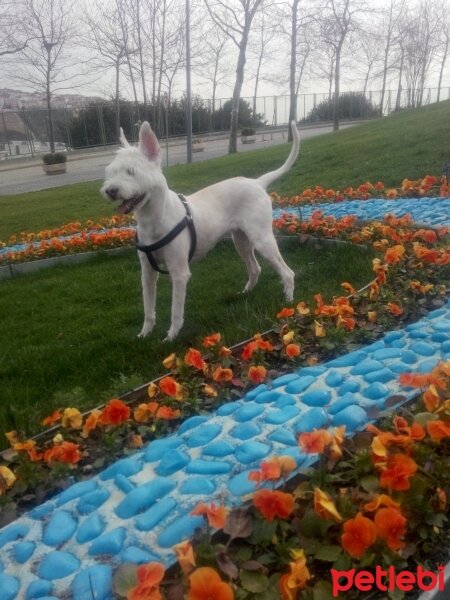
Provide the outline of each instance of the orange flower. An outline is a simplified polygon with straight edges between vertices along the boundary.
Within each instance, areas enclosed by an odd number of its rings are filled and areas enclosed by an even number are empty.
[[[145,565],[142,565],[138,567],[136,572],[138,580],[138,584],[127,592],[127,600],[162,600],[162,596],[159,590],[159,585],[164,576],[165,570],[163,564],[152,562]]]
[[[294,509],[294,499],[292,494],[277,491],[265,490],[258,490],[253,497],[253,503],[254,505],[268,521],[272,521],[275,517],[285,519],[291,515]]]
[[[293,316],[295,312],[293,308],[284,308],[279,312],[278,312],[276,316],[280,319],[283,318],[287,318]]]
[[[328,431],[324,430],[316,430],[316,429],[311,432],[305,432],[300,434],[298,438],[299,443],[301,448],[304,452],[308,454],[317,453],[322,454],[327,446],[331,443],[332,437]]]
[[[138,407],[133,411],[134,420],[139,423],[145,423],[154,415],[149,411],[148,407],[148,403],[142,403],[138,405]]]
[[[79,449],[79,445],[71,442],[63,441],[62,443],[54,446],[48,450],[44,454],[44,460],[51,465],[55,462],[60,462],[73,465],[80,461],[81,457],[81,453]]]
[[[94,408],[88,416],[85,422],[81,433],[81,437],[86,438],[89,436],[90,432],[94,430],[97,427],[102,411]]]
[[[170,376],[167,376],[159,381],[159,387],[162,393],[166,395],[174,398],[177,400],[183,400],[183,387],[177,382],[176,382],[174,378]]]
[[[367,316],[368,322],[375,323],[377,320],[377,312],[375,311],[368,311]]]
[[[221,338],[221,334],[220,333],[216,333],[205,337],[202,341],[202,345],[207,348],[215,346],[220,342]]]
[[[296,468],[297,464],[295,460],[288,456],[281,456],[279,457],[274,457],[266,461],[261,462],[260,471],[252,471],[249,475],[249,480],[259,482],[263,481],[276,480],[286,477],[290,472]]]
[[[373,499],[373,500],[363,505],[364,510],[368,512],[375,512],[381,507],[395,508],[399,509],[401,505],[390,497],[385,494],[377,494]]]
[[[130,408],[123,402],[118,399],[111,399],[103,410],[98,420],[98,422],[104,425],[119,425],[129,419],[131,412]]]
[[[375,515],[374,521],[379,537],[385,541],[390,549],[396,551],[405,546],[405,543],[399,539],[404,536],[406,528],[407,520],[398,509],[389,507],[389,508],[380,508]]]
[[[343,549],[353,558],[361,558],[369,547],[375,543],[377,536],[377,529],[373,521],[363,516],[362,513],[358,513],[355,518],[346,521],[343,526],[343,533],[341,537],[341,542]]]
[[[234,592],[230,585],[223,581],[215,570],[209,567],[202,567],[195,570],[189,577],[189,591],[187,596],[187,600],[234,600]]]
[[[390,302],[386,305],[388,310],[391,314],[395,316],[399,316],[403,314],[403,308],[399,305],[395,303],[391,302]]]
[[[60,420],[62,416],[61,412],[59,410],[55,410],[53,413],[42,420],[42,424],[47,427],[51,427],[54,423]]]
[[[267,371],[265,367],[261,365],[257,366],[250,366],[248,372],[248,379],[253,383],[261,383],[265,380],[267,375]]]
[[[218,395],[217,389],[213,386],[208,384],[204,384],[202,388],[204,394],[205,394],[210,397],[217,397]]]
[[[64,428],[81,429],[83,424],[83,419],[82,415],[78,409],[74,408],[66,408],[63,413],[62,417],[61,426]]]
[[[196,567],[196,563],[192,545],[190,541],[185,541],[175,545],[173,549],[176,555],[179,564],[185,575],[189,575]]]
[[[341,287],[343,287],[346,292],[350,295],[355,295],[356,293],[356,291],[354,287],[348,282],[343,282],[342,284],[341,282]]]
[[[399,378],[399,382],[403,385],[409,387],[413,387],[422,388],[429,384],[430,378],[430,374],[426,374],[407,372],[405,372],[400,374]]]
[[[203,503],[199,503],[194,509],[191,513],[191,515],[196,516],[205,516],[207,519],[210,526],[217,529],[223,529],[229,512],[227,508],[223,506],[217,506],[217,508],[213,502],[209,506]]]
[[[202,370],[202,371],[206,368],[206,364],[202,357],[200,352],[193,348],[189,348],[189,349],[184,358],[185,364],[194,368],[198,370]]]
[[[440,420],[427,421],[427,431],[430,436],[432,440],[439,441],[446,438],[450,436],[450,424]]]
[[[317,514],[324,519],[331,519],[337,522],[342,521],[342,518],[337,509],[331,497],[325,492],[324,492],[319,488],[315,488],[314,493],[314,509]]]
[[[282,600],[297,600],[298,592],[306,587],[311,576],[306,566],[306,558],[303,550],[295,551],[296,558],[295,562],[290,562],[290,573],[282,575],[279,581],[279,588]]]
[[[233,378],[233,373],[232,369],[228,368],[223,368],[219,366],[214,371],[212,375],[213,380],[218,383],[220,382],[231,381]]]
[[[144,444],[143,440],[141,436],[137,434],[135,434],[131,436],[130,441],[130,447],[135,449],[142,448]]]
[[[432,383],[424,393],[422,397],[426,408],[430,413],[436,411],[440,404],[441,400],[436,386]]]
[[[156,418],[164,420],[168,420],[177,419],[179,418],[181,414],[180,410],[176,409],[172,409],[171,407],[165,406],[163,405],[158,408],[156,412]]]
[[[381,473],[380,480],[380,487],[398,491],[404,491],[410,488],[409,478],[417,471],[417,465],[413,459],[403,454],[395,454],[387,458],[387,468]]]
[[[405,251],[404,245],[400,245],[393,246],[387,249],[385,253],[384,259],[386,263],[391,265],[396,264],[404,257]]]
[[[14,473],[8,467],[1,465],[0,468],[0,496],[4,494],[6,490],[12,487],[16,481],[16,477]]]
[[[310,313],[310,309],[306,304],[304,301],[302,301],[298,303],[296,307],[297,311],[300,315],[309,315]]]
[[[299,356],[301,353],[301,346],[297,344],[291,343],[286,346],[285,351],[287,356],[291,358]]]

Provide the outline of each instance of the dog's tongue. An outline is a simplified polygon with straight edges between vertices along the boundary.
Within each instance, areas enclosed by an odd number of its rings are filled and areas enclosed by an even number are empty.
[[[125,214],[130,210],[129,203],[127,200],[125,200],[117,207],[117,211],[121,214]]]

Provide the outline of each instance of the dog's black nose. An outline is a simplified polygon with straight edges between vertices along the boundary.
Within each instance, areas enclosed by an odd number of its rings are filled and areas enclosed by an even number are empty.
[[[105,192],[111,199],[115,200],[117,197],[119,189],[117,187],[111,186],[107,188],[106,188]]]

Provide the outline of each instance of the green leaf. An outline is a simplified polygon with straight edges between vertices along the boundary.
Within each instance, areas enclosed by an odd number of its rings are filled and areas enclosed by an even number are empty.
[[[136,586],[138,582],[137,575],[137,566],[133,564],[127,563],[118,567],[114,575],[112,588],[115,596],[126,597],[130,589]]]
[[[249,546],[242,546],[237,553],[236,558],[240,561],[246,561],[251,559],[252,555],[252,548]]]
[[[261,573],[253,571],[248,571],[242,570],[240,574],[240,579],[242,587],[249,592],[258,593],[264,592],[268,588],[269,580],[266,576]]]
[[[373,475],[364,477],[360,480],[360,484],[363,489],[368,492],[374,492],[378,491],[379,487],[379,478],[375,476],[374,477]]]
[[[338,559],[342,552],[342,547],[335,545],[323,545],[315,554],[315,558],[324,561],[329,562],[333,562]]]
[[[422,412],[424,413],[418,413],[414,415],[414,421],[425,427],[429,421],[436,420],[439,418],[435,414],[427,412]]]
[[[333,525],[333,522],[329,520],[325,520],[320,517],[312,510],[306,512],[303,518],[300,523],[300,530],[302,534],[306,537],[311,538],[323,538],[328,529]]]
[[[445,522],[448,520],[446,516],[442,513],[437,513],[433,514],[428,514],[425,520],[428,524],[441,528],[443,527]]]
[[[320,581],[314,586],[313,591],[313,596],[314,600],[336,600],[332,593],[332,587],[330,582]]]

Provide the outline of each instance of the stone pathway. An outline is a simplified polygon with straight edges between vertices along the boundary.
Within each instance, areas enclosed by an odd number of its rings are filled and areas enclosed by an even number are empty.
[[[299,433],[321,427],[345,425],[349,434],[364,427],[369,420],[368,409],[373,406],[384,408],[387,398],[399,393],[407,400],[415,394],[414,390],[402,388],[398,382],[398,375],[406,371],[429,372],[439,360],[450,358],[450,303],[401,331],[392,331],[373,344],[319,366],[302,368],[249,391],[243,399],[225,404],[209,416],[195,416],[184,422],[175,434],[153,442],[132,456],[122,459],[91,479],[74,485],[0,531],[0,600],[72,598],[76,600],[90,600],[94,591],[95,600],[112,600],[111,583],[113,567],[125,562],[138,564],[156,560],[168,565],[174,562],[173,545],[191,536],[196,528],[203,524],[203,517],[191,517],[190,513],[199,501],[239,506],[254,489],[254,484],[248,480],[248,473],[258,467],[261,460],[276,455],[290,455],[296,459],[299,470],[311,465],[317,458],[300,453],[296,438]],[[351,204],[368,207],[368,202]]]

